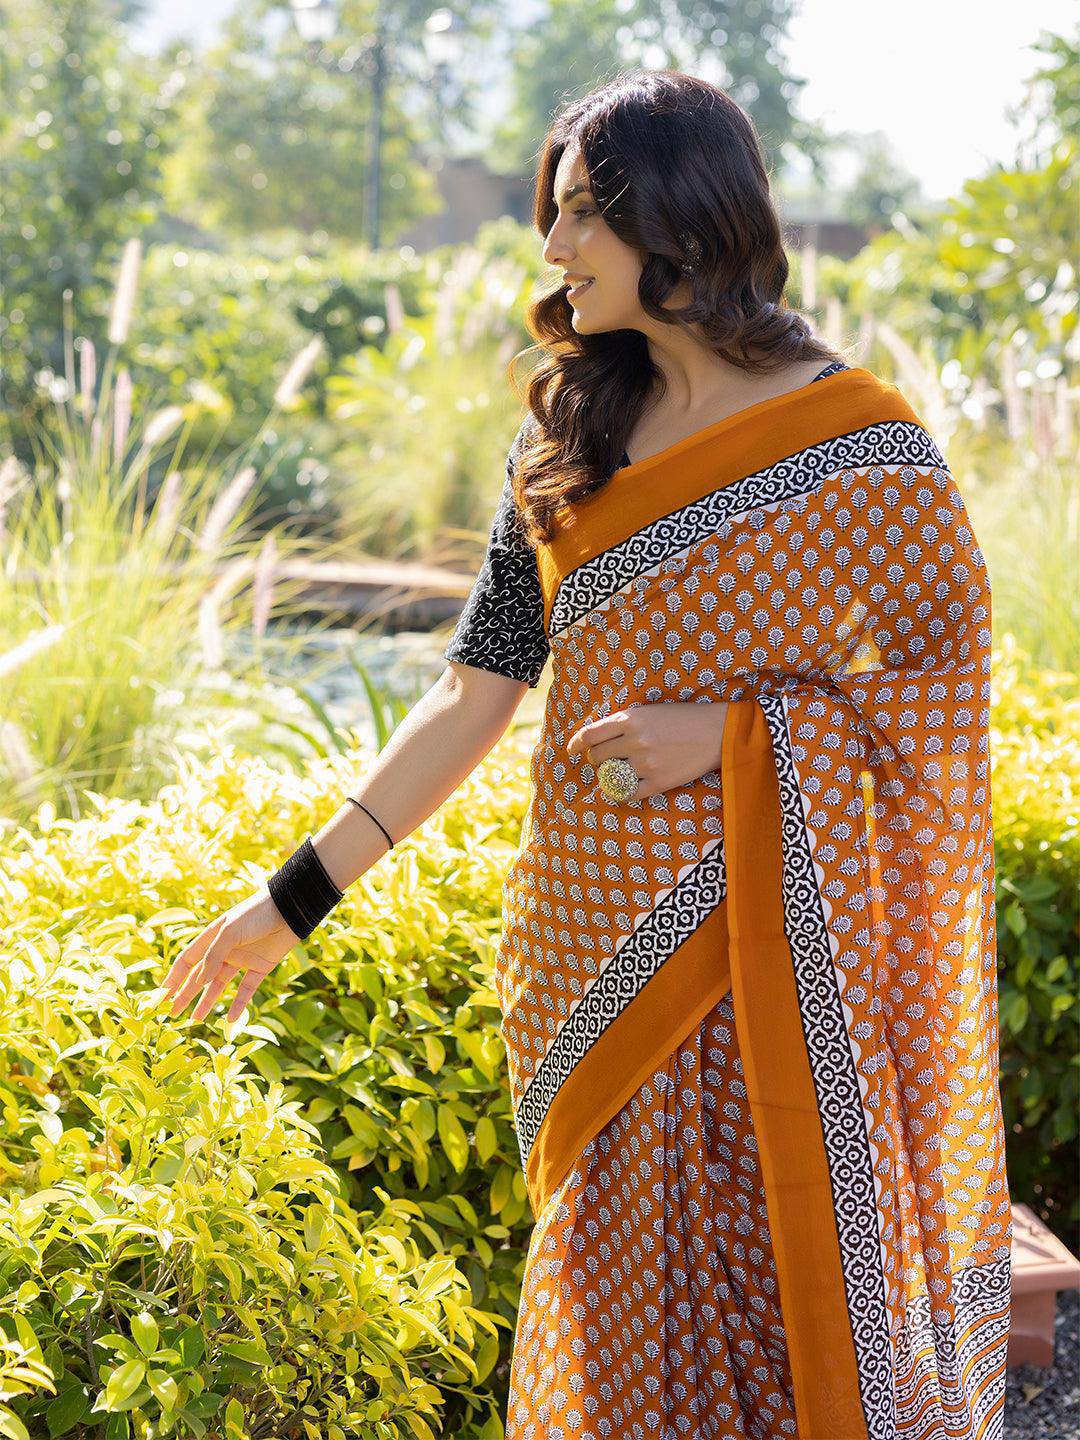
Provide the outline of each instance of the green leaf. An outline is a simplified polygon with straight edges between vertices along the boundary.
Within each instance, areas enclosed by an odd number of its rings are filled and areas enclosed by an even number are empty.
[[[481,1430],[479,1440],[505,1440],[505,1430],[500,1416],[496,1413],[491,1413]]]
[[[1010,1030],[1014,1033],[1020,1033],[1027,1021],[1029,1013],[1029,1004],[1027,996],[1023,994],[1016,994],[1012,998],[1008,1008],[1008,1023]]]
[[[25,1315],[17,1313],[14,1318],[18,1336],[29,1357],[43,1364],[43,1357],[39,1341],[31,1324]]]
[[[490,1335],[485,1337],[478,1348],[476,1359],[477,1369],[477,1381],[480,1382],[484,1380],[493,1368],[498,1358],[500,1346],[499,1337]]]
[[[1009,930],[1018,937],[1024,934],[1027,928],[1027,921],[1023,908],[1014,901],[1006,907],[1004,919]]]
[[[222,1343],[221,1348],[224,1353],[234,1358],[256,1366],[265,1367],[272,1363],[269,1354],[263,1346],[255,1341],[235,1340]]]
[[[438,1109],[438,1132],[444,1151],[455,1170],[459,1172],[464,1169],[468,1161],[468,1142],[465,1132],[457,1115],[450,1105],[443,1104]]]
[[[148,1374],[147,1379],[151,1391],[158,1402],[166,1412],[173,1410],[176,1405],[178,1397],[178,1386],[176,1380],[165,1371],[160,1369],[151,1369]]]
[[[317,1204],[307,1205],[304,1215],[304,1230],[305,1246],[308,1251],[315,1252],[319,1249],[325,1227],[325,1213],[322,1206]]]
[[[497,1136],[496,1127],[489,1117],[483,1115],[477,1122],[475,1129],[475,1140],[478,1157],[483,1162],[489,1160],[495,1152],[497,1145]]]
[[[510,1166],[504,1164],[499,1170],[492,1183],[490,1194],[490,1205],[493,1214],[499,1214],[510,1199],[513,1175],[513,1171]]]
[[[205,1340],[200,1327],[196,1324],[191,1324],[182,1334],[179,1341],[179,1347],[184,1367],[188,1369],[198,1368],[205,1352]]]
[[[5,1406],[0,1406],[0,1434],[12,1440],[30,1440],[29,1433],[19,1418]]]
[[[89,1406],[89,1397],[84,1386],[78,1383],[61,1392],[47,1407],[46,1418],[50,1437],[54,1440],[69,1432],[85,1415]]]
[[[107,1382],[105,1396],[107,1409],[116,1410],[138,1390],[143,1383],[146,1371],[145,1360],[129,1360],[111,1372]]]
[[[375,1002],[379,1002],[384,998],[385,990],[381,974],[375,965],[368,963],[356,967],[356,974],[365,993]]]
[[[425,1142],[432,1139],[436,1131],[436,1115],[434,1106],[428,1099],[421,1099],[416,1104],[416,1108],[412,1122],[413,1127],[420,1139]]]
[[[142,1353],[148,1357],[156,1352],[159,1339],[159,1330],[157,1322],[151,1313],[146,1310],[133,1316],[131,1322],[132,1335]]]
[[[1046,971],[1045,977],[1047,981],[1052,983],[1063,977],[1066,973],[1068,969],[1068,962],[1065,956],[1059,954],[1051,962]]]
[[[228,1440],[240,1440],[245,1434],[244,1426],[245,1416],[244,1408],[241,1402],[235,1397],[230,1399],[225,1409],[225,1423]]]
[[[409,1265],[408,1257],[404,1246],[398,1237],[391,1233],[382,1233],[377,1236],[379,1242],[393,1258],[399,1268],[404,1271],[408,1269]]]

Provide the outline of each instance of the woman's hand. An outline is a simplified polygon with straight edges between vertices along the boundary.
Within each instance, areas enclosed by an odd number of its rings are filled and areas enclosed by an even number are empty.
[[[588,723],[577,730],[567,744],[568,754],[582,754],[595,769],[608,757],[624,758],[633,766],[640,782],[631,800],[638,800],[687,784],[720,767],[722,735],[728,708],[727,701],[643,704]]]
[[[205,990],[191,1018],[202,1021],[235,975],[242,976],[227,1017],[228,1024],[237,1019],[262,980],[300,940],[285,923],[265,887],[214,920],[178,954],[163,983],[165,991],[174,998],[169,1014],[175,1019],[200,989]]]

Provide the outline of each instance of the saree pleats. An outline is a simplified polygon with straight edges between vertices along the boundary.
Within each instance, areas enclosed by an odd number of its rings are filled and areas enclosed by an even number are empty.
[[[994,868],[989,769],[990,593],[985,565],[945,458],[899,391],[862,369],[848,369],[748,409],[622,471],[573,510],[537,557],[554,672],[530,769],[530,814],[503,889],[504,927],[495,970],[523,1170],[537,1224],[523,1284],[507,1437],[796,1435],[804,1440],[984,1440],[1001,1436],[1009,1314],[1011,1218],[998,1081]],[[717,769],[664,793],[616,805],[605,798],[586,756],[565,751],[581,724],[647,703],[727,703]],[[731,1250],[726,1224],[742,1204],[755,1237],[749,1251]]]
[[[730,989],[587,1145],[572,1170],[555,1190],[534,1228],[519,1311],[506,1430],[508,1440],[568,1440],[572,1437],[750,1436],[757,1440],[796,1436],[796,1421],[771,1238],[734,1020]]]

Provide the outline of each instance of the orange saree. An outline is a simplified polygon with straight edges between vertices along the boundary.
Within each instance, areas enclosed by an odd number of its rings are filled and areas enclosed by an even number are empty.
[[[553,675],[530,773],[530,807],[503,892],[504,924],[495,970],[523,1168],[536,1220],[522,1290],[507,1420],[507,1440],[613,1436],[796,1436],[809,1440],[977,1440],[1001,1435],[1010,1290],[1010,1208],[999,1095],[993,845],[988,741],[991,605],[987,571],[947,461],[900,392],[862,368],[844,368],[787,395],[757,403],[622,471],[572,509],[537,561]],[[568,756],[564,744],[585,721],[645,703],[728,701],[719,769],[673,791],[618,805],[606,800],[584,755]]]

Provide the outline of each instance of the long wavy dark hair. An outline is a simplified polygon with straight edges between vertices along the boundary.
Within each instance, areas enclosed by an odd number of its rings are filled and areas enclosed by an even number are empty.
[[[595,201],[614,234],[643,255],[637,296],[646,315],[696,331],[722,359],[751,373],[766,374],[818,356],[824,363],[848,358],[813,335],[807,321],[784,302],[789,267],[763,149],[751,118],[721,89],[698,77],[672,70],[627,71],[559,112],[541,147],[535,182],[534,225],[544,239],[558,216],[552,185],[566,147],[579,145]],[[513,372],[520,357],[542,351],[523,392],[529,410],[513,464],[513,493],[528,543],[550,539],[558,526],[555,512],[605,485],[617,467],[638,415],[666,389],[661,371],[650,360],[647,338],[634,328],[580,335],[573,327],[566,283],[560,284],[527,307],[526,326],[537,341],[510,361],[510,382],[521,393]],[[691,302],[680,309],[661,305],[678,284],[688,249],[696,249]]]

